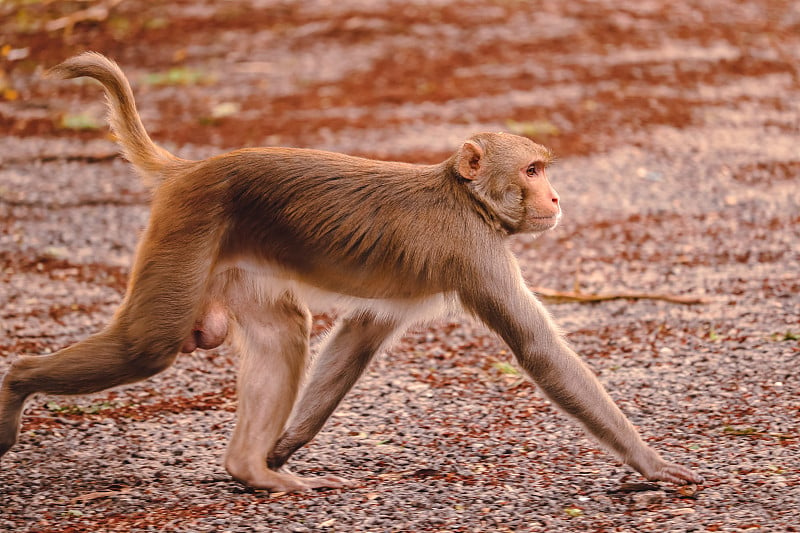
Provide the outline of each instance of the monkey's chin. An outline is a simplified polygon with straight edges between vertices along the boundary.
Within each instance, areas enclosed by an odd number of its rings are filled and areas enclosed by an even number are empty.
[[[542,217],[532,217],[527,220],[526,221],[524,232],[533,234],[537,236],[547,231],[554,229],[558,224],[561,218],[561,212],[555,215]]]

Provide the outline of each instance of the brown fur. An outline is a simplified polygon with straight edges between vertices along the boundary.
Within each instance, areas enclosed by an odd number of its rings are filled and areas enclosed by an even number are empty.
[[[523,368],[555,403],[578,420],[605,445],[650,479],[683,483],[702,479],[688,469],[666,462],[644,443],[589,370],[561,338],[544,308],[527,288],[505,242],[510,235],[521,232],[540,233],[556,226],[561,214],[559,199],[545,175],[550,151],[525,138],[499,133],[482,133],[469,138],[452,157],[438,165],[423,166],[376,161],[314,150],[279,148],[243,149],[201,161],[180,160],[152,143],[140,121],[127,80],[115,64],[99,54],[89,53],[70,59],[50,72],[62,78],[89,76],[101,81],[109,98],[110,122],[127,158],[154,187],[151,220],[139,246],[124,301],[106,330],[52,355],[17,358],[0,387],[0,456],[16,442],[23,402],[33,393],[81,394],[143,379],[170,366],[179,351],[216,347],[229,334],[241,355],[238,421],[225,460],[230,475],[250,486],[275,490],[299,490],[347,483],[333,476],[300,478],[281,469],[293,452],[313,438],[380,348],[409,322],[435,315],[453,302],[484,321],[508,343]],[[308,355],[309,313],[305,301],[329,297],[347,310],[318,357],[302,395],[299,389]]]

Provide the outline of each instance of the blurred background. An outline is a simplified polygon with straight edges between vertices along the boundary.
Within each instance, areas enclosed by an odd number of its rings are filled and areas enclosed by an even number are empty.
[[[286,1],[193,1],[79,0],[53,1],[7,0],[0,5],[0,114],[0,126],[11,135],[104,137],[105,128],[96,88],[40,81],[42,70],[86,49],[101,52],[117,60],[132,80],[145,122],[155,138],[166,144],[232,147],[275,144],[319,147],[415,161],[434,160],[450,152],[461,138],[476,130],[507,130],[532,137],[552,147],[561,157],[604,152],[620,143],[640,143],[644,134],[660,126],[688,128],[742,106],[778,117],[784,102],[778,91],[798,85],[797,47],[800,9],[794,1],[751,1],[623,2],[587,0],[568,2],[508,0],[482,2],[330,0]]]
[[[585,295],[638,292],[703,298],[704,304],[687,306],[652,299],[551,305],[556,319],[626,413],[670,457],[700,469],[708,484],[699,494],[662,487],[624,485],[630,474],[551,408],[520,375],[503,343],[479,326],[454,319],[412,330],[387,357],[380,357],[313,444],[296,457],[299,472],[325,468],[358,481],[356,489],[273,500],[243,492],[219,466],[235,408],[235,357],[224,348],[182,357],[173,370],[125,390],[74,399],[41,398],[30,406],[21,441],[0,468],[0,529],[42,531],[218,530],[358,530],[558,531],[578,528],[645,531],[792,530],[800,494],[800,386],[796,380],[800,330],[800,2],[787,0],[573,0],[385,0],[176,0],[2,0],[0,15],[0,374],[19,353],[48,353],[102,328],[120,301],[139,229],[147,222],[149,193],[118,155],[107,129],[101,91],[94,82],[45,80],[43,71],[74,54],[91,49],[115,58],[131,81],[144,124],[156,141],[183,158],[199,158],[242,146],[278,145],[319,148],[378,158],[433,164],[450,155],[464,138],[477,131],[510,131],[549,146],[559,158],[549,173],[566,210],[562,225],[537,240],[522,235],[511,242],[530,285]],[[330,325],[331,316],[316,315],[315,333]]]

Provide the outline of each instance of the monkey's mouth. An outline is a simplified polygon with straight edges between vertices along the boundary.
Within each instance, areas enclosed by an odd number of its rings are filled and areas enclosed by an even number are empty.
[[[534,231],[539,232],[546,231],[554,228],[559,224],[562,214],[560,211],[559,213],[551,215],[530,217],[528,220],[529,227]]]

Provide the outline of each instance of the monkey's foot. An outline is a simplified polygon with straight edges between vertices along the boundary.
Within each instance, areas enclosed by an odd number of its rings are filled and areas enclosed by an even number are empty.
[[[311,476],[298,476],[294,474],[285,466],[278,469],[271,470],[280,474],[292,476],[308,486],[309,489],[334,488],[343,488],[353,486],[353,482],[345,478],[333,475]]]
[[[690,483],[699,484],[703,483],[704,478],[687,467],[673,463],[664,462],[664,464],[660,466],[652,472],[643,473],[648,480],[653,481],[663,481],[673,483],[679,485],[684,485]]]
[[[323,488],[342,488],[352,485],[349,481],[343,478],[331,475],[304,477],[295,475],[284,468],[279,471],[268,469],[265,464],[237,464],[229,458],[226,464],[226,468],[233,478],[246,486],[256,489],[264,489],[274,492],[300,492]]]
[[[318,476],[300,477],[300,479],[312,489],[331,488],[344,488],[353,486],[353,482],[348,479],[332,475],[324,475],[322,476]]]
[[[0,390],[0,458],[12,447],[16,444],[23,402],[17,397],[6,390]]]

